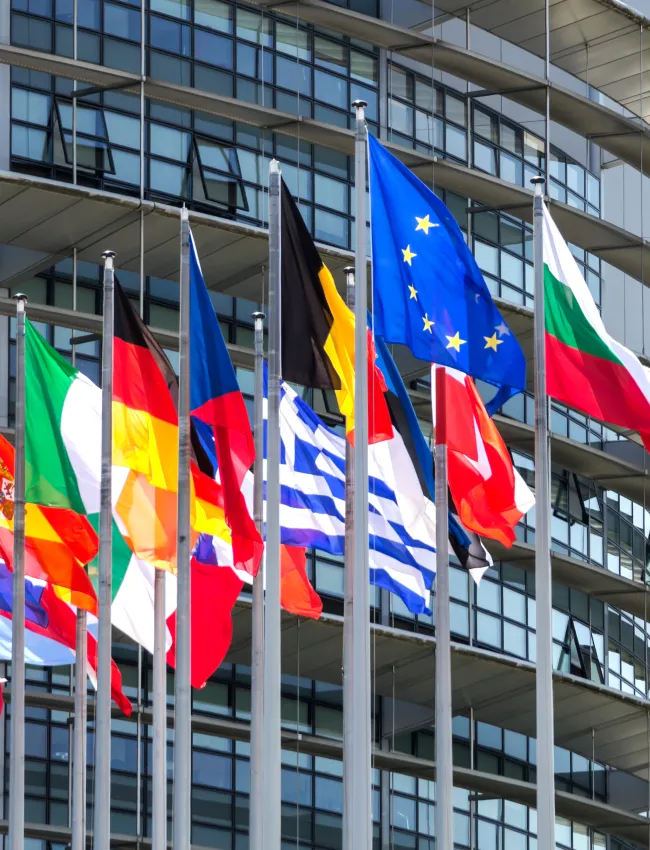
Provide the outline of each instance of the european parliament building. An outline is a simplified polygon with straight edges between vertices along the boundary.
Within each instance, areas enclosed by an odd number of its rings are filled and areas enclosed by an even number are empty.
[[[242,387],[252,410],[252,313],[266,298],[268,162],[274,156],[338,285],[354,250],[352,100],[367,100],[369,129],[437,192],[453,212],[508,323],[532,360],[533,294],[531,176],[545,174],[551,213],[576,257],[610,332],[644,359],[650,344],[650,124],[650,0],[636,0],[638,12],[618,0],[142,0],[0,0],[0,336],[0,427],[13,426],[15,292],[29,294],[28,314],[53,345],[96,383],[100,374],[101,252],[115,249],[118,277],[175,363],[178,323],[179,208],[187,204],[204,272]],[[563,850],[650,846],[650,625],[649,585],[650,481],[648,459],[637,439],[557,405],[552,406],[552,505],[556,843]],[[478,588],[458,566],[451,568],[455,844],[473,850],[536,850],[535,641],[535,517],[532,511],[519,526],[513,549],[492,548],[495,563]],[[340,850],[342,843],[342,562],[310,553],[310,577],[325,603],[319,622],[284,617],[282,638],[283,692],[282,848]],[[410,615],[398,600],[372,588],[373,800],[374,850],[433,850],[435,804],[434,700],[435,626],[432,617]],[[193,693],[192,846],[248,850],[251,597],[243,595],[235,610],[232,652],[205,688]],[[70,842],[72,670],[27,668],[26,849],[63,850]],[[145,848],[151,844],[151,657],[114,632],[114,653],[135,709],[129,721],[113,716],[111,829],[116,847]],[[495,418],[520,472],[534,486],[532,395],[513,398]],[[432,432],[425,364],[403,357],[399,362],[426,435]],[[2,717],[0,831],[7,832],[9,703]],[[322,392],[306,392],[305,397],[329,423],[340,426],[335,399]],[[93,809],[92,737],[88,747],[88,811]],[[173,676],[170,671],[168,705],[173,714]]]

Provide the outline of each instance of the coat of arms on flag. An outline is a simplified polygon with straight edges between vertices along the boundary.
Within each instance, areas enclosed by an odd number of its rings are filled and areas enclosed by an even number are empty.
[[[12,521],[14,513],[14,477],[4,462],[0,460],[0,511],[7,521]]]

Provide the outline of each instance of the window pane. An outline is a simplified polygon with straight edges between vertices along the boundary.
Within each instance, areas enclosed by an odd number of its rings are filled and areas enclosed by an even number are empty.
[[[184,162],[187,162],[189,150],[190,134],[176,129],[152,123],[150,126],[150,152],[155,155],[158,155]]]
[[[220,0],[195,0],[195,23],[213,29],[228,33],[232,33],[232,7]]]
[[[319,36],[315,36],[314,41],[314,63],[322,67],[340,73],[346,73],[347,69],[347,64],[346,51],[343,45],[337,42],[332,41]]]
[[[319,70],[314,70],[314,77],[315,97],[319,100],[328,103],[341,109],[345,109],[349,108],[348,84],[346,80],[340,78]]]
[[[292,26],[278,22],[276,25],[276,48],[278,51],[297,58],[308,61],[312,58],[309,48],[308,34],[302,30]]]
[[[110,3],[104,3],[104,32],[139,42],[141,39],[141,16],[140,12],[134,9],[129,9],[123,6]]]
[[[231,69],[233,66],[233,42],[227,38],[198,30],[195,30],[195,38],[194,45],[195,59],[204,62],[208,64]]]
[[[377,59],[373,57],[354,50],[350,50],[350,76],[354,79],[377,86],[378,80]]]
[[[47,125],[49,120],[50,102],[51,100],[49,96],[44,94],[14,87],[12,90],[12,118],[26,121],[30,123],[42,125]]]
[[[135,118],[116,113],[105,111],[104,114],[110,142],[119,145],[132,148],[139,149],[140,141],[140,121]]]
[[[245,39],[266,46],[271,46],[272,34],[272,21],[266,16],[262,16],[260,13],[239,8],[237,10],[237,37]]]
[[[179,18],[186,20],[190,20],[190,0],[151,0],[150,7],[152,11],[158,11],[170,16]]]
[[[315,238],[318,240],[343,247],[348,247],[348,222],[347,218],[323,210],[317,209],[315,212]]]
[[[152,46],[188,57],[191,55],[190,38],[190,28],[186,25],[178,23],[154,16],[150,17],[150,42]]]
[[[276,75],[277,85],[290,90],[299,92],[302,95],[311,96],[311,66],[301,63],[293,59],[277,56],[276,59]]]
[[[398,132],[411,136],[413,135],[413,108],[392,98],[389,101],[389,128]]]
[[[187,191],[187,170],[183,167],[174,165],[156,160],[150,160],[150,188],[168,194],[184,197]]]

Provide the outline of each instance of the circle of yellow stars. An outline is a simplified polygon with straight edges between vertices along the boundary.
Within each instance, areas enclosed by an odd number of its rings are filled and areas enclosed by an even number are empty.
[[[500,324],[495,327],[494,333],[490,336],[484,336],[485,350],[489,349],[496,352],[503,341],[502,337],[510,334],[510,330],[502,319]],[[423,217],[415,217],[417,224],[415,231],[422,231],[428,236],[430,228],[438,228],[439,224],[430,220],[430,213]],[[450,336],[445,335],[448,342],[446,348],[460,353],[461,346],[468,342],[460,338],[459,331]],[[410,243],[405,248],[401,249],[403,256],[403,261],[412,267],[412,262],[418,255],[411,250]],[[428,312],[423,315],[423,332],[433,333],[432,328],[436,323],[428,318]],[[409,295],[409,300],[418,300],[418,292],[412,282],[408,285]]]

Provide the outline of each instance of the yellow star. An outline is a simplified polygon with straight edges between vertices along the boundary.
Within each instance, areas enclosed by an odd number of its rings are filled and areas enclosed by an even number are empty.
[[[498,339],[496,331],[492,337],[484,337],[486,344],[484,348],[487,349],[493,349],[496,353],[498,345],[502,344],[504,340]]]
[[[407,245],[407,249],[401,249],[403,254],[403,260],[411,266],[411,262],[413,258],[418,256],[410,250],[410,245]]]
[[[440,226],[436,223],[431,223],[429,214],[422,218],[416,216],[416,220],[418,223],[416,228],[416,232],[420,230],[424,231],[427,236],[430,228],[436,227]]]
[[[447,336],[448,341],[447,350],[452,348],[459,352],[460,352],[460,346],[467,341],[460,339],[459,332],[457,331],[454,336]]]
[[[410,294],[410,299],[418,300],[417,299],[417,291],[415,288],[413,284],[412,284],[408,286],[408,287]]]
[[[428,319],[428,314],[425,314],[423,318],[424,326],[423,331],[427,331],[432,334],[431,328],[435,323],[431,320]]]

